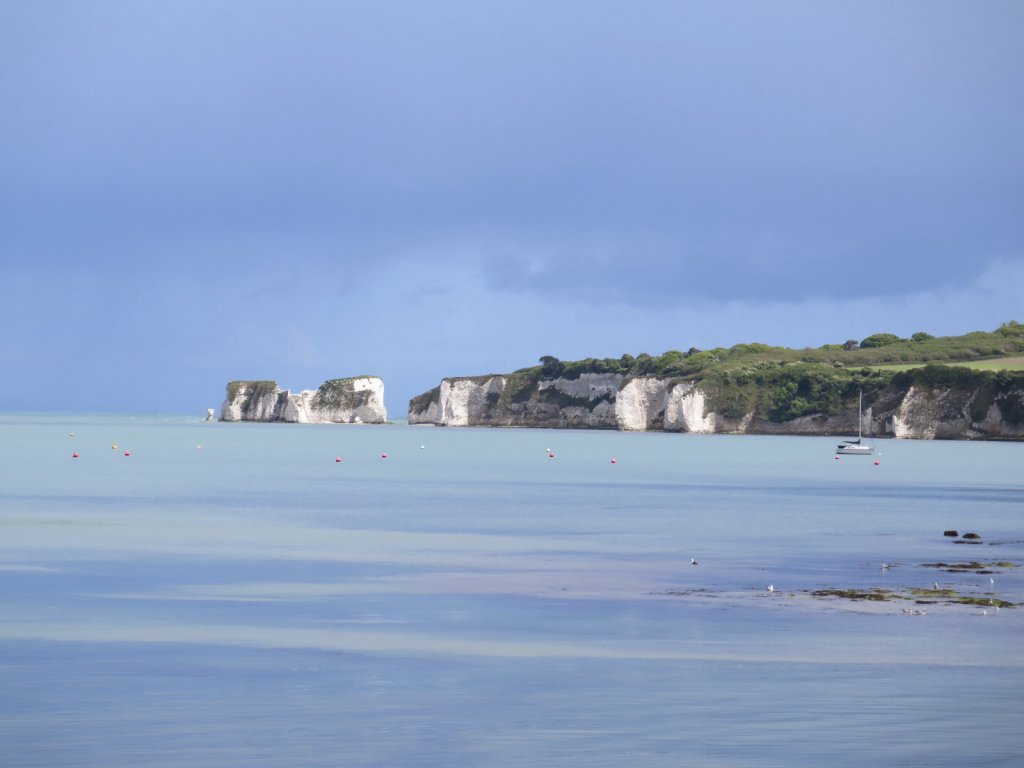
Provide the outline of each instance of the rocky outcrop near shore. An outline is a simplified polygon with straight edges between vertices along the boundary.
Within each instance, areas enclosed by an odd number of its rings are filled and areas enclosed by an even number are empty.
[[[605,373],[583,374],[576,378],[543,378],[532,372],[442,380],[441,386],[410,401],[408,423],[447,426],[503,426],[557,428],[578,428],[705,433],[856,435],[859,428],[856,398],[835,413],[813,413],[778,421],[766,418],[754,407],[728,414],[716,412],[714,401],[728,400],[728,392],[710,390],[700,382],[652,376],[635,377]],[[924,439],[1024,439],[1024,388],[994,393],[983,386],[943,385],[925,387],[907,386],[894,381],[865,406],[860,429],[873,436]]]
[[[227,396],[221,408],[220,420],[228,422],[247,421],[301,423],[383,423],[388,420],[384,402],[384,383],[379,377],[354,377],[326,381],[316,390],[306,390],[296,393],[279,388],[275,381],[233,381],[227,384]]]

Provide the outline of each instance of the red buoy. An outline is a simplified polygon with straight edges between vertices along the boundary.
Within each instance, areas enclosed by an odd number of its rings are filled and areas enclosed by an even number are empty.
[[[73,453],[73,458],[77,459],[78,457],[79,459],[79,454],[77,453]]]
[[[880,465],[880,461],[875,459],[874,464],[876,466]]]
[[[388,458],[388,454],[386,453],[382,453],[381,456],[382,459],[384,459]]]
[[[553,453],[549,453],[548,456],[550,458],[555,458],[555,454]]]
[[[617,463],[617,459],[613,457],[612,459],[611,457],[611,462],[612,464],[616,464]]]
[[[840,456],[838,454],[834,456],[835,460],[839,460]]]
[[[123,455],[127,457],[131,455],[130,452],[131,451],[125,451]]]
[[[342,461],[341,457],[336,457],[335,461],[338,463],[342,462]]]

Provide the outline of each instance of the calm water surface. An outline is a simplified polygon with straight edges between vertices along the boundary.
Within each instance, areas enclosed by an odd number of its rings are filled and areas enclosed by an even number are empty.
[[[881,441],[878,465],[864,457],[833,458],[834,439],[359,426],[208,424],[182,418],[7,414],[0,424],[0,766],[659,766],[1018,766],[1024,746],[1024,608],[996,608],[985,601],[1024,603],[1024,444]],[[974,604],[815,598],[813,590],[884,589],[905,598],[926,595],[937,581],[943,593],[976,599]],[[941,534],[948,528],[981,533],[981,544],[958,544]],[[992,573],[950,572],[929,565],[973,561]]]

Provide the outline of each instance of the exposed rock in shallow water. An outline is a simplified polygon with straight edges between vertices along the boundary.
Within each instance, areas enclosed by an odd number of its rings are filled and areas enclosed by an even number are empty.
[[[1019,566],[1015,563],[1007,561],[999,561],[986,563],[982,563],[978,561],[969,561],[971,562],[949,563],[942,562],[932,563],[923,563],[921,567],[938,569],[953,573],[968,572],[972,572],[980,574],[997,573],[1001,570],[1017,568]]]
[[[879,588],[865,590],[845,589],[824,589],[811,591],[811,595],[815,597],[835,597],[852,600],[861,600],[884,601],[890,600],[895,597],[894,593],[888,590],[884,590]]]

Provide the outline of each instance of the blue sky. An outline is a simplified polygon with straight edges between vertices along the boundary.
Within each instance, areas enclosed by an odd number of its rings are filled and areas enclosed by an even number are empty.
[[[404,418],[408,399],[446,376],[510,371],[549,355],[572,359],[760,342],[802,347],[862,338],[875,332],[957,334],[1024,317],[1024,4],[1018,2],[701,2],[566,0],[499,2],[217,2],[41,2],[0,8],[0,317],[3,409],[201,413],[220,404],[231,378],[270,378],[291,389],[314,388],[326,379],[369,372],[384,377],[389,413]]]

